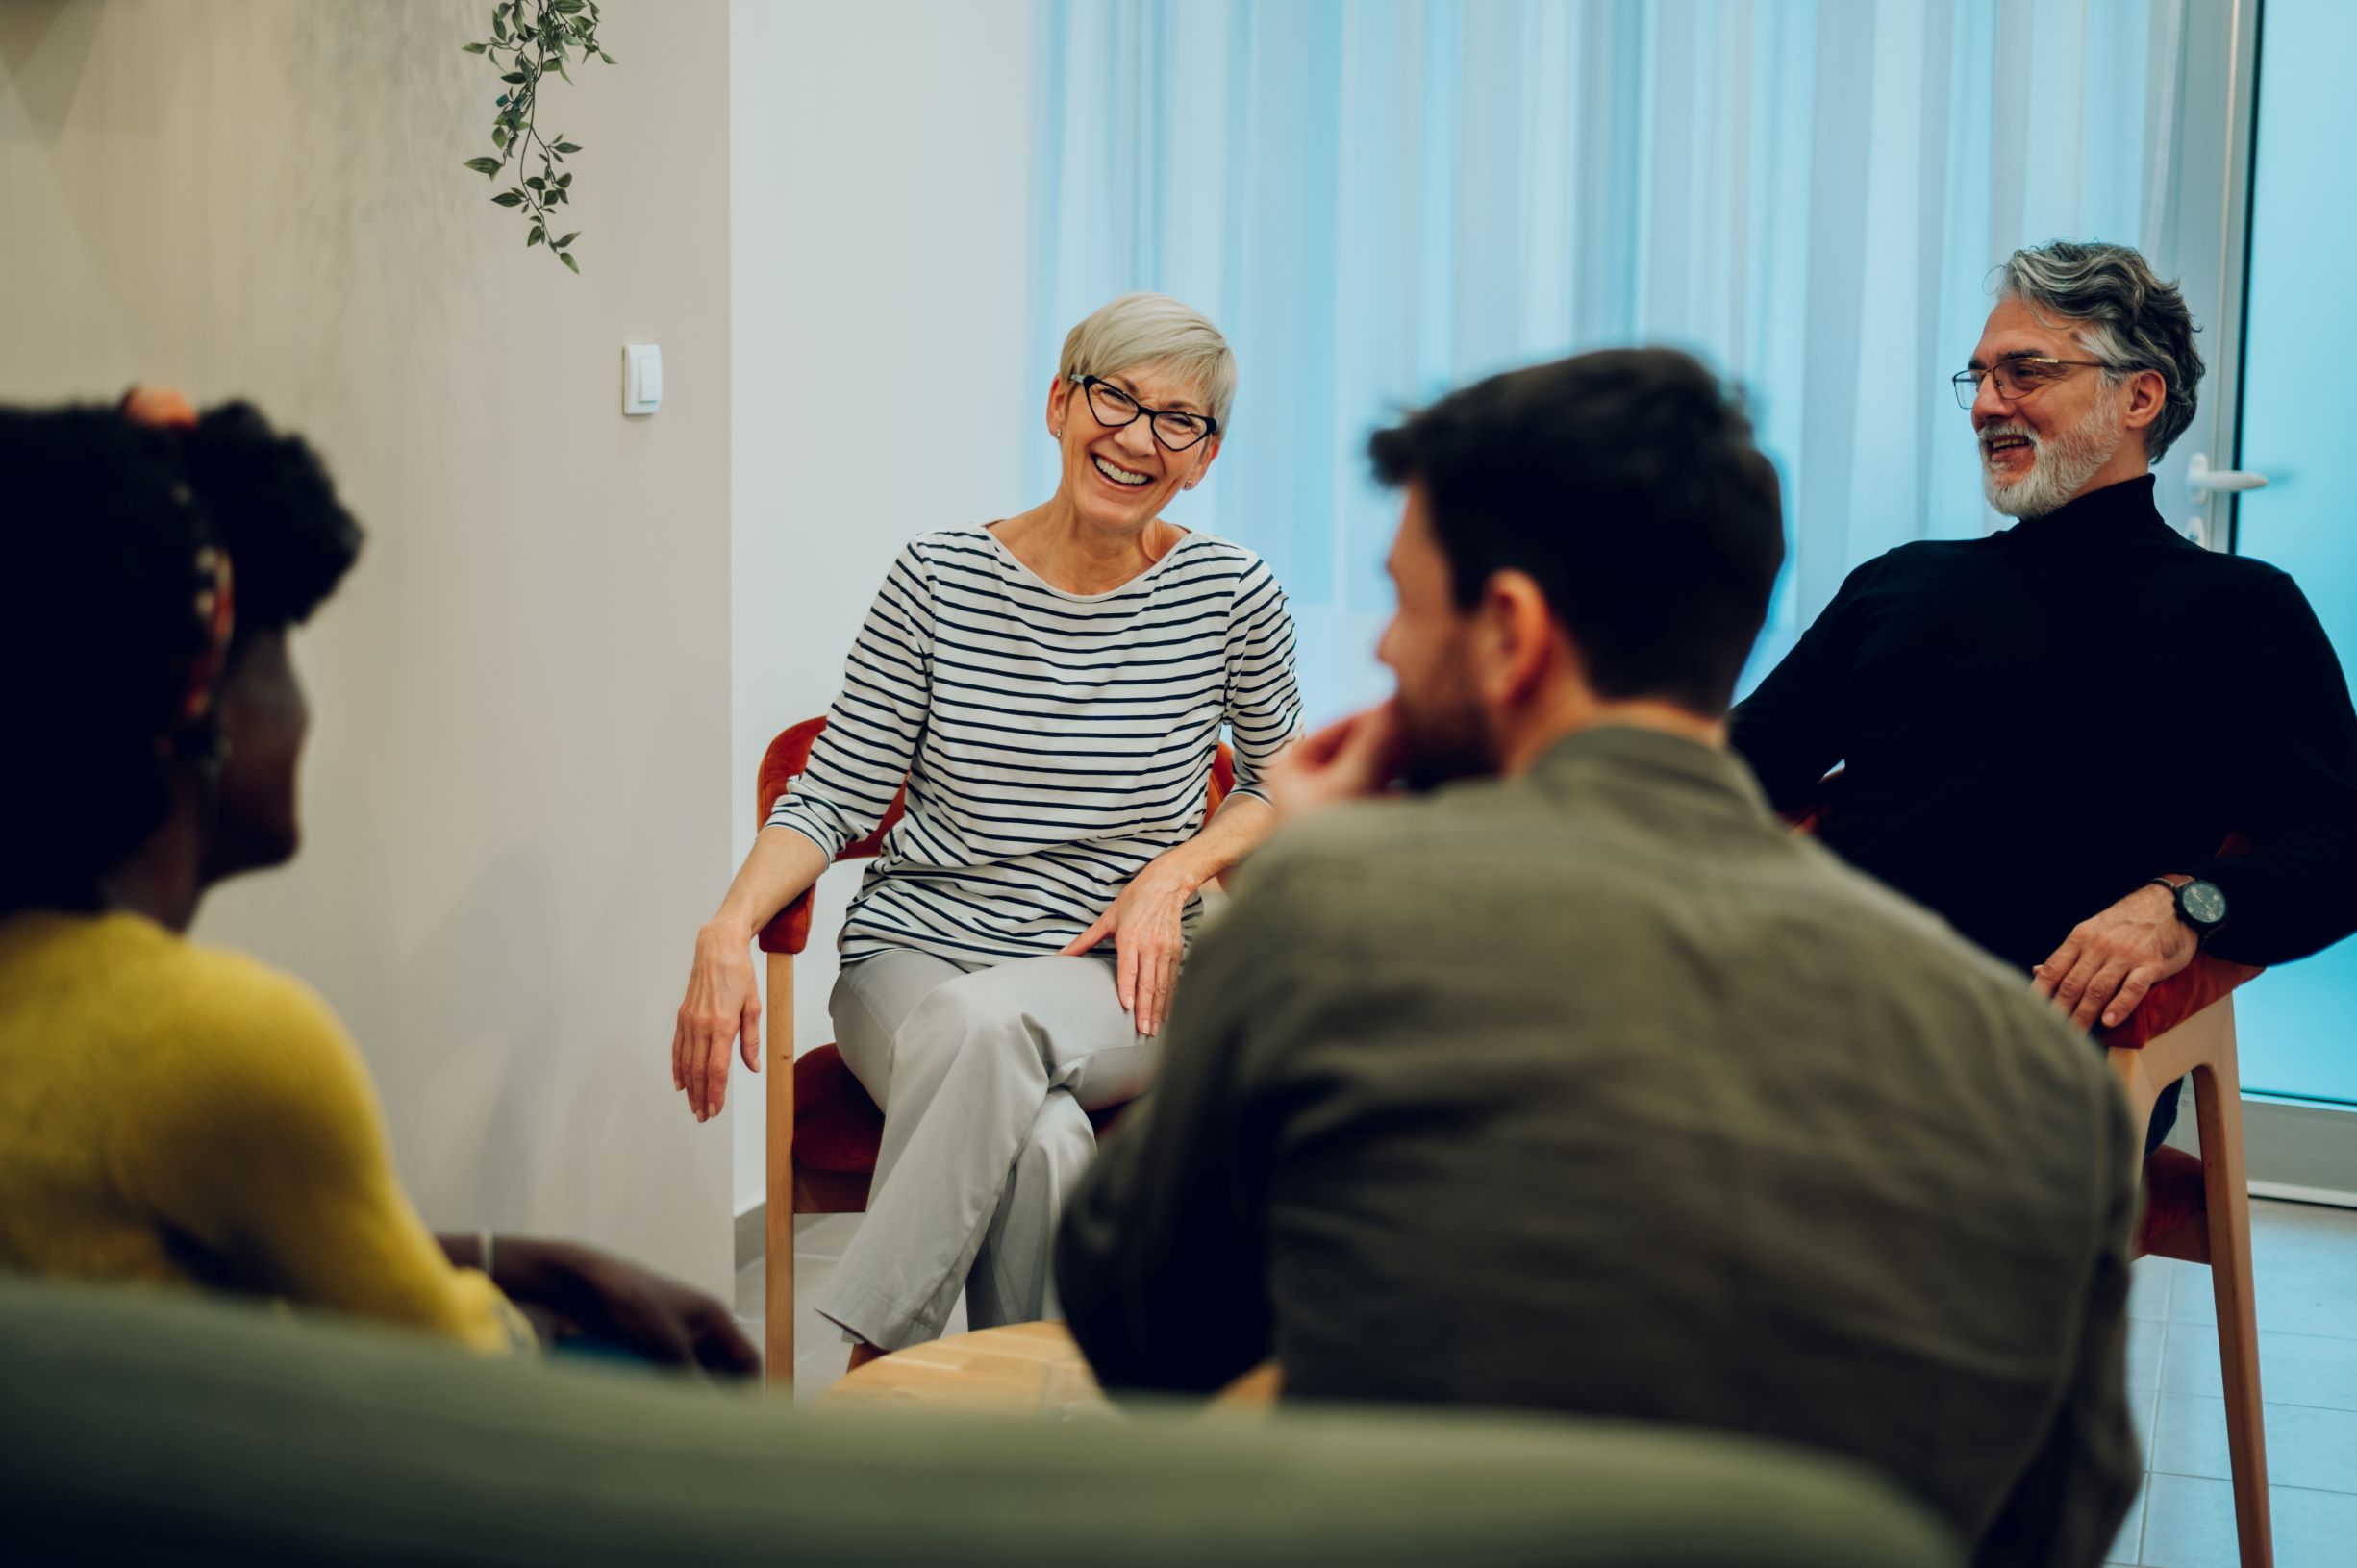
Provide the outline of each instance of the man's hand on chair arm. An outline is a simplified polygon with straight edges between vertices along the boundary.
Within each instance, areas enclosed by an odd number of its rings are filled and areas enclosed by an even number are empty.
[[[2195,933],[2178,916],[2174,894],[2169,886],[2155,884],[2144,885],[2076,927],[2047,959],[2033,970],[2034,986],[2078,1028],[2114,1027],[2129,1016],[2152,987],[2187,967],[2200,948]]]

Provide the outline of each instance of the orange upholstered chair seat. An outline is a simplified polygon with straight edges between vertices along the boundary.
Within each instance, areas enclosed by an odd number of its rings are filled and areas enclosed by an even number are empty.
[[[797,1163],[812,1169],[865,1175],[874,1172],[883,1126],[883,1115],[843,1060],[837,1045],[830,1043],[798,1058],[792,1067],[795,1082],[793,1156]]]
[[[793,1158],[797,1164],[813,1170],[857,1175],[873,1175],[883,1129],[883,1115],[844,1061],[837,1045],[830,1043],[798,1058],[794,1063],[794,1119]],[[1124,1107],[1117,1105],[1091,1113],[1091,1122],[1100,1135],[1116,1122]]]

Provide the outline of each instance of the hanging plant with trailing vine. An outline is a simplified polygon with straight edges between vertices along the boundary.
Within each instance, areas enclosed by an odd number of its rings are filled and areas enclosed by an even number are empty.
[[[463,45],[464,52],[485,57],[501,74],[490,138],[495,155],[469,159],[464,166],[493,181],[513,168],[518,177],[536,157],[539,170],[490,198],[495,205],[519,210],[530,225],[526,248],[542,245],[576,275],[581,269],[571,250],[580,231],[558,235],[553,209],[570,202],[573,174],[562,167],[566,158],[583,150],[560,134],[551,141],[536,129],[543,77],[552,72],[569,84],[568,58],[615,63],[595,37],[599,17],[596,0],[499,0],[491,14],[491,37]]]

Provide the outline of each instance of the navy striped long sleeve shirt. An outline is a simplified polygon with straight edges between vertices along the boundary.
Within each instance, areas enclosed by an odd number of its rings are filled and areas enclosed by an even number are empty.
[[[854,644],[825,730],[767,821],[804,834],[831,857],[876,827],[906,776],[909,811],[888,835],[849,911],[840,945],[846,964],[897,947],[927,952],[969,967],[1056,953],[1091,923],[1148,861],[1198,833],[1220,729],[1230,732],[1240,793],[1265,798],[1257,780],[1271,757],[1302,732],[1292,621],[1276,580],[1253,552],[1210,535],[1191,533],[1143,573],[1112,592],[1083,596],[1055,589],[1023,565],[985,528],[922,534],[896,558]],[[1199,897],[1186,910],[1190,936],[1199,914]]]

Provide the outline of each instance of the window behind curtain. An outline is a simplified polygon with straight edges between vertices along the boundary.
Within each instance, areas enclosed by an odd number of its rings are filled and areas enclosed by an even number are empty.
[[[1397,506],[1367,479],[1365,437],[1405,409],[1493,370],[1592,347],[1645,341],[1692,348],[1744,386],[1784,483],[1792,556],[1747,684],[1772,664],[1857,562],[1918,536],[1972,536],[1999,523],[1982,505],[1968,423],[1943,385],[1978,338],[1992,268],[2016,246],[2065,236],[2138,243],[2171,276],[2165,237],[2184,30],[2182,0],[1040,0],[1033,183],[1037,272],[1029,310],[1038,363],[1051,365],[1068,325],[1115,294],[1147,288],[1188,299],[1228,334],[1242,367],[1230,438],[1209,481],[1174,516],[1241,541],[1269,559],[1301,619],[1304,691],[1314,716],[1330,716],[1389,690],[1371,649],[1391,603],[1381,570]],[[1034,489],[1052,489],[1055,455],[1041,446]]]

